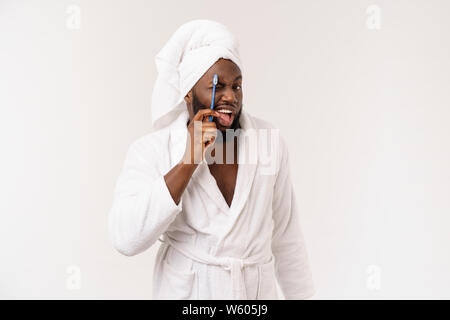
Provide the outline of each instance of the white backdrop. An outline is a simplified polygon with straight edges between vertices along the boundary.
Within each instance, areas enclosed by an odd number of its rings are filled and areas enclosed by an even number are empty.
[[[250,1],[169,1],[46,0],[38,1],[0,0],[0,193],[0,298],[20,298],[95,299],[125,298],[150,299],[154,257],[159,243],[146,252],[134,257],[125,257],[116,252],[108,240],[106,218],[112,203],[113,190],[129,144],[151,130],[150,104],[152,88],[156,75],[154,57],[178,26],[194,18],[212,19],[227,25],[239,38],[244,66],[243,75],[244,108],[254,115],[268,120],[280,127],[289,144],[293,179],[301,210],[301,219],[318,291],[314,299],[450,298],[450,126],[450,2],[444,0]]]

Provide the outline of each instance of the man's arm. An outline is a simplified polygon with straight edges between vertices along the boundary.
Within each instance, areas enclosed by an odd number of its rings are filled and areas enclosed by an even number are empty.
[[[275,266],[276,276],[284,295],[287,300],[296,299],[305,299],[311,297],[315,292],[308,256],[305,243],[301,229],[299,213],[295,195],[290,175],[289,159],[287,147],[284,140],[280,135],[280,146],[281,158],[280,167],[274,188],[274,195],[272,204],[274,225],[272,240],[272,250],[275,257]]]
[[[198,165],[197,160],[204,160],[205,150],[214,143],[217,128],[215,122],[211,122],[207,121],[210,115],[214,117],[219,116],[218,112],[210,109],[200,109],[190,122],[187,128],[188,135],[186,141],[185,152],[181,161],[164,176],[169,192],[177,205],[180,200],[181,196],[185,189],[193,173],[196,169]],[[195,121],[203,123],[201,126],[194,126]]]
[[[191,178],[198,165],[196,164],[187,164],[180,162],[169,171],[164,177],[166,183],[169,191],[174,201],[177,205],[180,201],[181,197]]]

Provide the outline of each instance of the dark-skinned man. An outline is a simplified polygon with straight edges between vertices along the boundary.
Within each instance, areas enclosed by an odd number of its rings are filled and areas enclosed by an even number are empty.
[[[132,143],[115,188],[113,205],[109,213],[109,235],[114,246],[122,254],[132,256],[148,250],[158,239],[162,242],[157,253],[153,277],[153,299],[279,299],[277,282],[285,299],[305,299],[311,297],[315,291],[305,243],[301,229],[299,211],[291,180],[289,160],[286,142],[271,123],[250,115],[243,107],[242,67],[236,38],[224,25],[210,20],[193,20],[179,27],[156,57],[158,75],[152,95],[152,111],[153,131]],[[214,74],[219,79],[214,89]]]

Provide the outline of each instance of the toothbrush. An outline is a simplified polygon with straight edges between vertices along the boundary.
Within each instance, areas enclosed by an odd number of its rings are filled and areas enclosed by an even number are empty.
[[[211,107],[209,108],[213,109],[214,107],[215,92],[216,86],[218,82],[218,78],[217,74],[214,74],[213,81],[213,91],[212,96]],[[209,120],[211,123],[212,119],[212,115],[210,115]]]

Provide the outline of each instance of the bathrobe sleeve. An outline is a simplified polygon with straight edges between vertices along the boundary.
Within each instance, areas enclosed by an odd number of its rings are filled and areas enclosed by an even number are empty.
[[[275,271],[278,282],[286,300],[295,299],[305,299],[311,297],[315,292],[314,284],[312,278],[307,252],[300,224],[299,212],[291,179],[287,147],[284,140],[280,135],[280,149],[281,161],[274,188],[274,195],[272,204],[274,225],[272,239],[272,249],[275,259]]]
[[[163,174],[158,170],[157,161],[158,153],[138,140],[129,147],[123,167],[116,184],[114,193],[113,204],[108,216],[108,225],[109,237],[115,248],[121,253],[128,256],[136,255],[151,247],[182,210],[182,200],[176,205],[166,185]]]

